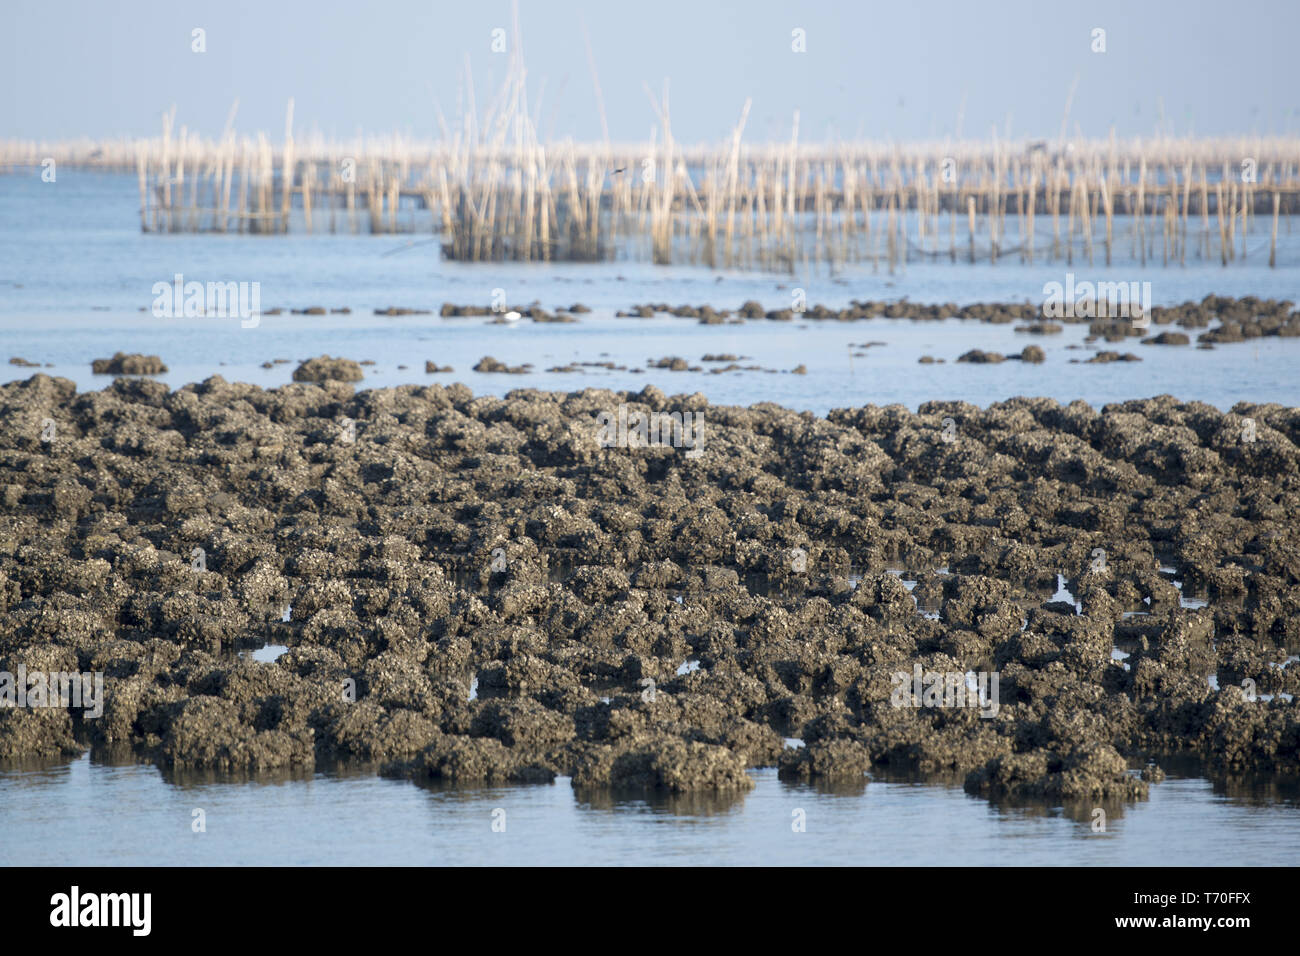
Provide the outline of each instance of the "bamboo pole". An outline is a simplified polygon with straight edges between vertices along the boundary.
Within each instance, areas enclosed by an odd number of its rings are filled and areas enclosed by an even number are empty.
[[[1280,204],[1280,193],[1275,189],[1273,192],[1273,217],[1271,234],[1269,264],[1270,268],[1276,268],[1276,254],[1278,231]]]

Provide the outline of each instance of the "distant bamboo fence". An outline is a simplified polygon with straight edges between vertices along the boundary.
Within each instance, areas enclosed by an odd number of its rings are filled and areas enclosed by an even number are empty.
[[[719,145],[684,147],[673,139],[667,91],[650,101],[660,121],[649,144],[540,143],[529,117],[520,60],[482,122],[471,113],[439,142],[419,143],[396,136],[338,141],[294,136],[291,99],[282,143],[234,134],[232,114],[221,137],[207,140],[165,115],[160,137],[102,142],[0,142],[0,171],[31,170],[49,156],[62,166],[134,172],[138,179],[142,231],[277,234],[309,232],[433,233],[448,258],[463,261],[599,261],[638,255],[656,262],[776,271],[868,261],[893,271],[911,260],[1117,262],[1185,264],[1189,258],[1227,263],[1248,256],[1251,237],[1267,237],[1269,265],[1276,265],[1279,222],[1288,234],[1300,200],[1300,138],[1085,140],[1017,143],[983,142],[800,144],[796,113],[789,143],[757,145],[742,142],[750,105],[747,101],[730,136]]]

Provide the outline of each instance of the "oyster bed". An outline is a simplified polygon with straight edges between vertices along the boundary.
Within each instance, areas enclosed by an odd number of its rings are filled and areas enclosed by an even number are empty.
[[[677,791],[747,789],[749,767],[778,766],[785,776],[862,780],[873,766],[964,775],[966,790],[993,798],[1138,799],[1161,778],[1160,758],[1191,754],[1227,771],[1300,771],[1299,670],[1290,657],[1300,626],[1300,410],[1242,403],[1229,413],[1165,396],[1104,407],[1019,398],[983,409],[960,402],[834,410],[826,419],[764,403],[740,409],[658,391],[517,392],[478,399],[462,384],[357,391],[339,380],[264,389],[214,378],[178,389],[134,378],[78,395],[72,382],[39,374],[0,388],[0,670],[103,672],[105,713],[96,720],[63,708],[0,708],[0,758],[43,756],[125,746],[164,766],[238,772],[346,760],[374,762],[389,774],[470,782],[531,781],[569,775],[577,788],[627,784]],[[702,455],[673,447],[601,447],[599,417],[623,406],[646,412],[693,412],[706,422]],[[1000,676],[998,708],[895,706],[895,674],[992,671]],[[267,645],[289,648],[273,662],[238,653]]]

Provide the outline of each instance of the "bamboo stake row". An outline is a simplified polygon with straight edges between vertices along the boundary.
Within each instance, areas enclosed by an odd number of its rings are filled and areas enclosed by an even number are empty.
[[[823,263],[833,269],[862,260],[896,271],[912,258],[1025,262],[1127,259],[1185,265],[1189,257],[1228,263],[1249,257],[1251,236],[1269,229],[1269,265],[1276,266],[1279,226],[1300,208],[1300,139],[1074,140],[1051,150],[1043,143],[813,144],[800,144],[797,113],[786,145],[743,143],[751,103],[745,102],[730,136],[717,146],[684,147],[673,136],[667,86],[651,103],[659,123],[645,145],[541,143],[529,112],[521,53],[515,52],[509,77],[483,118],[467,112],[460,129],[440,143],[419,144],[396,137],[341,142],[295,136],[292,100],[288,105],[283,143],[276,149],[265,135],[237,137],[232,126],[237,104],[220,139],[206,140],[164,114],[160,136],[149,139],[54,144],[0,142],[0,171],[37,167],[47,152],[63,165],[136,172],[142,231],[284,234],[297,229],[381,233],[429,232],[439,235],[445,256],[464,261],[598,261],[641,252],[657,263],[692,262],[715,267],[794,271],[802,264]],[[958,256],[958,219],[965,214],[966,250]],[[1038,227],[1040,215],[1050,220],[1050,236]]]

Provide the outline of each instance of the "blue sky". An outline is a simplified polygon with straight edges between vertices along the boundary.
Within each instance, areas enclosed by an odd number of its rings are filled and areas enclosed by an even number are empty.
[[[945,138],[961,127],[965,135],[1055,138],[1069,90],[1078,77],[1069,123],[1089,136],[1154,134],[1158,128],[1178,134],[1293,133],[1300,130],[1292,47],[1300,33],[1300,3],[1288,0],[1229,6],[1196,0],[933,2],[920,3],[633,0],[520,0],[520,15],[533,106],[546,83],[538,116],[542,135],[596,140],[601,134],[584,32],[600,79],[613,140],[644,140],[655,120],[642,84],[656,91],[670,78],[674,135],[687,143],[726,138],[748,96],[754,99],[745,140],[788,140],[792,113],[801,111],[801,140]],[[424,139],[438,135],[435,101],[449,118],[459,113],[466,92],[465,58],[468,53],[480,109],[505,74],[506,57],[490,52],[492,29],[511,25],[509,0],[326,2],[139,0],[8,3],[0,17],[0,138],[42,139],[156,133],[162,111],[176,105],[178,123],[218,135],[234,98],[239,98],[238,130],[282,136],[287,97],[296,98],[296,130],[338,136],[399,131]],[[194,28],[206,30],[206,53],[191,52]],[[1091,51],[1093,29],[1106,30],[1106,53]],[[806,53],[791,50],[794,29],[806,31]]]

